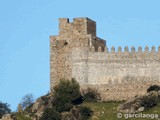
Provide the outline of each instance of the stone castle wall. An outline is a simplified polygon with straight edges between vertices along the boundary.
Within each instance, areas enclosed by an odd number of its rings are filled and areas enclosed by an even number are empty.
[[[142,95],[147,92],[146,91],[149,86],[156,84],[160,84],[160,50],[158,51],[154,51],[155,47],[152,47],[152,51],[141,51],[141,49],[139,49],[140,51],[135,52],[137,51],[127,52],[129,51],[121,52],[122,51],[115,52],[113,48],[112,48],[111,52],[107,52],[106,48],[104,52],[101,52],[101,48],[100,47],[98,52],[95,52],[93,47],[89,48],[82,48],[80,47],[73,50],[72,53],[73,63],[72,76],[78,80],[81,85],[86,87],[88,86],[96,88],[102,95],[104,100],[122,100],[138,95]]]
[[[125,47],[123,53],[121,47],[118,47],[118,51],[116,52],[114,47],[112,47],[110,53],[106,46],[106,42],[102,39],[96,36],[96,23],[90,19],[86,18],[75,18],[71,23],[68,18],[64,18],[59,20],[60,22],[59,26],[60,30],[59,35],[50,37],[50,69],[51,89],[61,78],[65,78],[69,79],[74,78],[80,83],[82,89],[83,88],[92,87],[97,89],[101,93],[103,100],[124,100],[137,95],[141,95],[145,94],[148,87],[154,84],[160,84],[160,46],[156,52],[155,47],[152,47],[150,51],[147,46],[143,52],[140,46],[136,52],[134,47],[129,48]]]

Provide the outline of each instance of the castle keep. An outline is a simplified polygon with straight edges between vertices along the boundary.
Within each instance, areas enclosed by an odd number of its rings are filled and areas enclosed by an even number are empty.
[[[160,84],[160,46],[157,51],[154,46],[150,49],[146,46],[143,51],[141,46],[136,52],[134,47],[129,48],[126,46],[123,50],[120,46],[116,52],[114,46],[109,51],[106,45],[106,41],[96,36],[96,22],[88,18],[74,18],[73,22],[69,22],[69,18],[59,18],[59,36],[50,36],[50,80],[51,88],[58,83],[61,78],[69,79],[74,78],[79,82],[82,88],[91,87],[95,88],[101,93],[103,100],[124,100],[137,95],[141,95],[145,94],[148,87],[155,84]]]

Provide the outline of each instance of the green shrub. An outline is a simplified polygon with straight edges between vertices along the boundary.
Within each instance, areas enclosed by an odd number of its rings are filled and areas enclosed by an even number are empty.
[[[53,108],[47,108],[44,112],[40,119],[38,120],[60,120],[61,118],[61,116],[59,112],[58,112]]]
[[[87,88],[87,90],[84,90],[82,91],[83,95],[84,101],[89,102],[96,102],[101,99],[100,95],[95,89]]]
[[[157,93],[154,91],[151,92],[147,94],[149,95],[143,97],[141,100],[141,106],[144,106],[146,108],[150,108],[155,106],[160,102],[160,98],[159,98]]]
[[[144,98],[143,100],[142,98],[141,105],[142,106],[146,109],[153,107],[157,105],[156,100],[156,98]]]
[[[156,91],[158,91],[156,92],[160,91],[160,86],[156,85],[154,85],[150,86],[147,90],[147,92]]]
[[[86,107],[80,107],[80,110],[81,120],[87,120],[92,116],[93,112],[90,108]]]
[[[80,87],[77,81],[73,79],[69,81],[70,80],[61,79],[59,84],[53,88],[54,90],[54,100],[55,98],[53,106],[55,106],[56,110],[59,112],[69,111],[73,106],[75,104],[72,102],[81,97],[80,88]]]

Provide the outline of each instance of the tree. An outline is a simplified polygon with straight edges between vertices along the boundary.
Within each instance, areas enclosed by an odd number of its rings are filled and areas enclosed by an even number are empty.
[[[2,103],[0,100],[0,118],[5,114],[12,112],[11,111],[8,104],[6,103]]]
[[[68,111],[72,108],[74,104],[76,99],[77,99],[81,98],[80,87],[79,83],[75,80],[74,79],[70,80],[61,79],[58,85],[53,88],[54,90],[54,96],[55,100],[54,101],[54,105],[52,106],[55,106],[57,111],[59,112]],[[74,100],[74,103],[73,102]]]
[[[26,94],[22,99],[21,104],[23,109],[24,109],[29,106],[34,102],[34,98],[32,94]]]

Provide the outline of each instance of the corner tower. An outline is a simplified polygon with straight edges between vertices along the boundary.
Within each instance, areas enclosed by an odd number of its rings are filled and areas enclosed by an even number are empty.
[[[88,18],[75,18],[74,17],[73,22],[69,22],[69,19],[67,18],[60,18],[59,21],[59,35],[57,36],[50,36],[50,82],[51,88],[58,83],[61,78],[70,79],[74,77],[73,74],[73,56],[75,60],[75,57],[72,53],[76,51],[76,52],[81,54],[82,52],[86,54],[85,55],[84,59],[87,61],[87,53],[92,45],[93,46],[94,46],[97,51],[99,46],[101,46],[104,51],[106,44],[105,40],[103,40],[97,37],[96,34],[96,22]],[[87,64],[84,64],[84,68],[85,68]],[[85,81],[87,81],[87,77],[83,79],[85,79]]]

